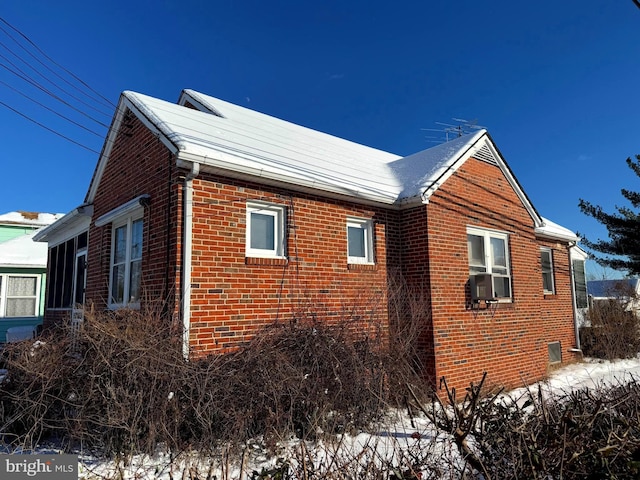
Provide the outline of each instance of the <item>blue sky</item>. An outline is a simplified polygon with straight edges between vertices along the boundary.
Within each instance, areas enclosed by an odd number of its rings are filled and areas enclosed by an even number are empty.
[[[315,129],[403,156],[430,147],[445,134],[426,130],[443,128],[439,123],[457,124],[452,118],[474,119],[486,127],[536,208],[544,216],[592,239],[606,236],[606,230],[578,210],[578,198],[584,198],[609,210],[624,204],[619,188],[640,189],[640,182],[623,160],[640,152],[640,11],[631,0],[543,0],[536,2],[491,1],[426,2],[336,1],[210,1],[180,0],[84,1],[8,0],[0,6],[0,16],[93,89],[115,105],[122,90],[132,90],[175,102],[182,88],[193,88],[204,93]],[[83,201],[98,155],[35,125],[8,106],[94,151],[100,151],[114,107],[73,89],[79,82],[64,74],[71,86],[39,65],[26,51],[35,51],[5,23],[0,34],[0,89],[4,177],[0,213],[17,210],[68,212]],[[79,112],[60,103],[12,73],[16,65],[53,91],[56,83],[74,94],[77,99],[57,93]],[[57,116],[22,95],[27,95],[95,132],[89,132]],[[49,83],[19,62],[22,57],[46,75]],[[591,272],[597,276],[606,273],[592,263]],[[23,50],[6,32],[22,42]]]

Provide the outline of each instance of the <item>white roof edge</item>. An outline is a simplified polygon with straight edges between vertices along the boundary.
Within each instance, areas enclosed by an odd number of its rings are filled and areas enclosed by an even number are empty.
[[[183,89],[177,104],[184,106],[184,101],[187,100],[200,110],[218,116],[222,118],[226,118],[220,111],[205,101],[197,91],[190,89]]]
[[[95,174],[86,197],[86,203],[92,203],[94,199],[98,187],[116,138],[121,126],[126,108],[133,112],[136,117],[151,131],[156,134],[167,147],[175,153],[178,149],[170,140],[167,135],[167,132],[163,132],[153,121],[158,119],[139,102],[135,95],[135,92],[129,91],[124,91],[121,95],[101,153],[95,170]],[[161,126],[163,122],[158,122]]]
[[[543,217],[541,217],[543,224],[535,228],[536,235],[543,237],[571,242],[578,242],[580,239],[574,232],[562,226]]]
[[[33,240],[37,242],[48,242],[50,238],[62,231],[67,227],[75,223],[79,220],[89,218],[89,220],[93,213],[93,205],[84,204],[77,207],[50,225],[40,230],[34,235]]]
[[[498,166],[533,220],[536,228],[543,226],[544,222],[538,213],[515,177],[511,170],[494,143],[486,129],[481,129],[469,139],[469,141],[463,145],[455,156],[434,174],[430,185],[426,187],[421,196],[423,203],[428,203],[429,199],[446,180],[451,176],[470,158],[483,147],[486,146],[495,158]]]
[[[258,179],[263,183],[275,186],[283,186],[292,190],[316,194],[320,193],[327,197],[334,193],[335,198],[345,199],[396,208],[398,208],[397,197],[365,189],[355,190],[346,184],[341,188],[333,184],[303,179],[298,177],[288,176],[281,173],[273,174],[269,171],[254,169],[237,165],[232,169],[225,168],[230,162],[210,157],[205,157],[181,151],[177,156],[177,167],[189,169],[191,164],[198,163],[203,167],[231,178],[256,181]]]

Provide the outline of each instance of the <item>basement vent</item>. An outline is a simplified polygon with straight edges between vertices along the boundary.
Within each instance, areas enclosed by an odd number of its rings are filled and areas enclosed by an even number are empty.
[[[486,144],[485,144],[472,156],[479,160],[495,165],[497,165],[497,161],[494,155]]]
[[[548,344],[549,363],[558,363],[562,361],[562,355],[561,346],[560,342],[553,342]]]

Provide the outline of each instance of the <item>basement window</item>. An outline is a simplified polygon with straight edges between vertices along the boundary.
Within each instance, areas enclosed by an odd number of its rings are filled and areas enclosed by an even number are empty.
[[[562,357],[561,342],[552,342],[548,344],[548,351],[549,363],[559,363],[562,361]]]

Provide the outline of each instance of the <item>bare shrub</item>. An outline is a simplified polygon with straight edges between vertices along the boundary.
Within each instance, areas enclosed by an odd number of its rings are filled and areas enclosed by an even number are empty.
[[[634,290],[625,282],[620,282],[609,292],[610,298],[593,302],[586,316],[590,326],[581,328],[580,334],[582,347],[584,355],[611,360],[621,358],[631,358],[636,356],[640,350],[640,320],[633,307],[638,300]]]
[[[545,399],[540,391],[529,391],[524,398],[495,403],[492,410],[483,415],[482,428],[478,430],[477,438],[485,463],[493,478],[564,478],[568,479],[597,478],[637,478],[640,474],[640,386],[636,380],[611,387],[602,385],[595,390],[583,389],[572,391],[562,396]]]
[[[399,406],[405,397],[401,384],[420,385],[420,374],[414,369],[413,344],[417,330],[408,321],[388,337],[378,333],[384,331],[378,325],[363,325],[362,315],[346,310],[344,318],[324,318],[321,313],[301,315],[291,321],[272,325],[257,334],[249,344],[231,353],[187,361],[182,358],[180,334],[157,311],[124,310],[97,314],[90,313],[72,343],[69,325],[36,343],[24,342],[7,346],[5,351],[8,380],[0,384],[0,438],[17,445],[36,445],[44,436],[57,436],[68,446],[80,445],[104,456],[125,456],[135,453],[153,454],[159,445],[171,452],[193,449],[213,451],[223,444],[240,448],[251,438],[260,437],[272,449],[279,440],[294,436],[309,440],[323,436],[363,429],[380,419],[389,405]]]

